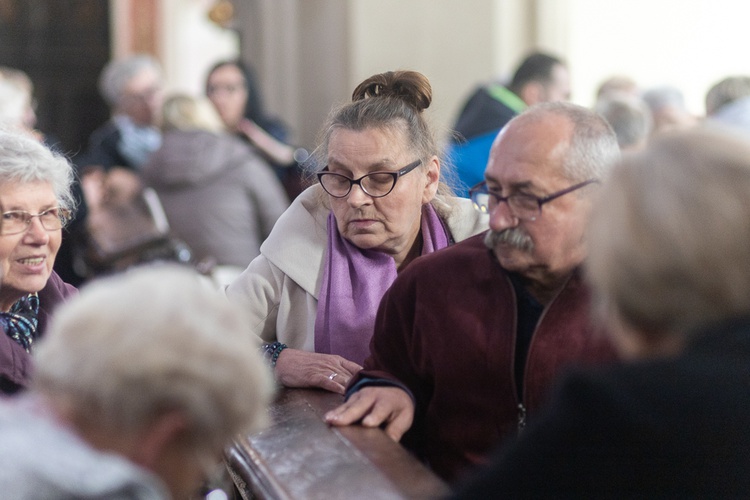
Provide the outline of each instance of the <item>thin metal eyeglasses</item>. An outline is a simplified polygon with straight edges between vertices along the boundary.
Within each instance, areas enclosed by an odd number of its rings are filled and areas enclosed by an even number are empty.
[[[360,177],[357,179],[352,179],[344,175],[327,171],[327,165],[325,169],[317,174],[320,183],[324,190],[331,196],[337,198],[343,198],[349,195],[353,185],[357,184],[369,196],[375,198],[383,197],[389,194],[394,188],[399,178],[413,170],[422,163],[421,160],[416,160],[403,168],[395,172],[385,171],[373,172]]]
[[[53,207],[37,214],[33,214],[22,210],[7,211],[2,213],[2,224],[0,227],[0,235],[10,235],[19,234],[27,231],[31,224],[32,219],[37,217],[45,230],[52,231],[62,229],[68,223],[70,212],[59,207]]]
[[[486,182],[482,182],[471,188],[469,192],[474,208],[481,213],[488,213],[502,202],[506,202],[512,215],[520,220],[534,221],[541,215],[543,205],[555,199],[593,183],[598,183],[599,181],[595,179],[590,179],[543,197],[539,197],[528,194],[512,194],[506,197],[500,195],[489,190]]]

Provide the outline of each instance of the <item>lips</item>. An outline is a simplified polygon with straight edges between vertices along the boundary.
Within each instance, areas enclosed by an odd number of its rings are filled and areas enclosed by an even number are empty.
[[[361,228],[367,227],[378,222],[374,219],[356,219],[351,221],[350,220],[349,225],[354,227]]]

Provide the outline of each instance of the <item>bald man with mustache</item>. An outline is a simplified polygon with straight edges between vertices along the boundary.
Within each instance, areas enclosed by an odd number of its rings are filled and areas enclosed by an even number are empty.
[[[532,107],[509,122],[493,143],[484,181],[470,191],[476,209],[490,214],[490,230],[428,257],[418,259],[399,276],[380,304],[370,354],[359,374],[349,384],[346,403],[326,414],[327,423],[338,426],[357,423],[369,427],[383,427],[389,436],[407,446],[450,483],[460,479],[476,465],[483,463],[494,447],[517,432],[533,417],[560,373],[572,366],[613,361],[614,349],[589,320],[590,294],[578,270],[586,254],[584,228],[599,183],[620,156],[615,134],[601,117],[582,107],[567,103],[546,103]]]

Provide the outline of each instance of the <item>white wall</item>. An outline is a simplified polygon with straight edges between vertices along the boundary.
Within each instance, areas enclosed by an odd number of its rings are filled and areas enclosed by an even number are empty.
[[[232,30],[221,29],[208,19],[207,12],[216,0],[152,0],[158,3],[158,10],[161,21],[157,52],[156,56],[161,60],[165,73],[165,89],[167,93],[184,92],[194,95],[204,94],[204,79],[209,68],[218,60],[238,57],[240,49],[238,33]],[[133,46],[132,33],[137,27],[132,27],[131,13],[132,5],[130,0],[110,0],[110,25],[112,33],[112,58],[119,58],[131,55]]]
[[[459,1],[433,0],[352,0],[351,5],[351,47],[352,69],[347,87],[350,93],[357,84],[369,76],[389,70],[406,69],[419,71],[429,77],[433,90],[433,103],[428,112],[433,125],[444,129],[451,125],[460,105],[476,82],[490,79],[496,74],[495,55],[499,49],[495,37],[495,0],[463,0]]]
[[[559,17],[559,23],[566,25],[569,52],[566,56],[572,68],[574,100],[583,105],[592,105],[597,84],[612,74],[625,74],[634,78],[643,87],[667,84],[674,85],[682,90],[692,111],[697,114],[704,114],[704,97],[710,86],[726,76],[737,74],[750,75],[750,37],[748,30],[750,19],[750,2],[739,0],[564,0],[569,6],[564,16]]]
[[[236,32],[220,28],[208,19],[207,11],[214,0],[162,0],[162,17],[164,21],[162,35],[162,58],[165,72],[167,93],[176,92],[184,92],[194,95],[202,95],[204,91],[204,80],[209,68],[220,59],[236,58],[239,53],[239,40]]]
[[[750,18],[750,0],[265,0],[235,0],[242,40],[233,31],[219,29],[205,17],[214,0],[159,0],[164,23],[161,42],[169,89],[200,94],[207,68],[218,59],[237,55],[241,42],[243,55],[257,68],[268,111],[287,120],[299,145],[313,146],[316,134],[330,107],[348,99],[354,86],[370,74],[393,69],[415,69],[429,76],[435,94],[429,116],[439,129],[448,130],[466,96],[477,83],[510,74],[524,53],[535,47],[549,50],[566,58],[572,70],[574,102],[591,106],[597,85],[612,74],[628,74],[645,87],[670,83],[682,89],[693,112],[702,115],[704,94],[713,83],[730,74],[750,74],[748,22]],[[112,0],[114,18],[127,15],[128,0]],[[113,18],[115,38],[114,54],[118,54],[118,39],[128,41]]]

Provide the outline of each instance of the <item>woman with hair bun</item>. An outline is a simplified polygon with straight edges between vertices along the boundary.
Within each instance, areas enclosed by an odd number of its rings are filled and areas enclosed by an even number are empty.
[[[430,253],[485,230],[487,221],[475,212],[468,200],[456,198],[443,179],[447,174],[440,160],[437,142],[422,112],[431,104],[432,89],[426,76],[409,70],[377,74],[365,80],[354,91],[351,102],[333,110],[323,129],[319,146],[314,152],[317,183],[303,192],[280,218],[261,248],[261,253],[227,289],[227,296],[252,313],[253,321],[249,328],[265,342],[263,348],[280,383],[288,387],[319,387],[340,394],[369,353],[369,344],[379,301],[400,270],[420,255]]]

